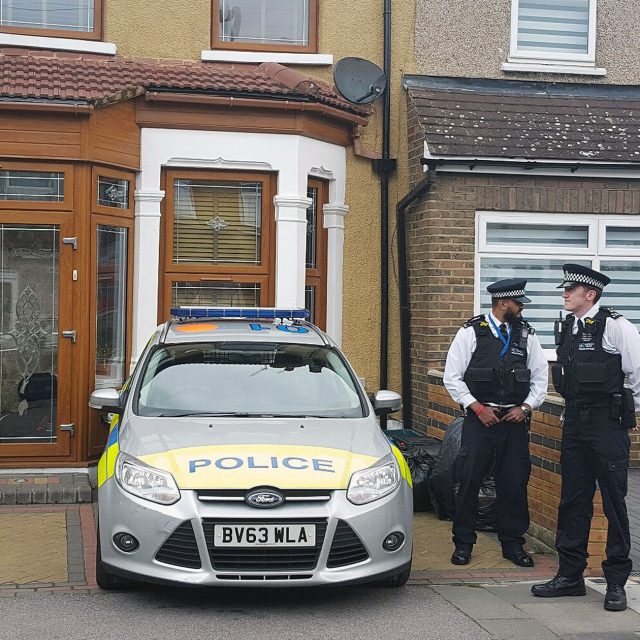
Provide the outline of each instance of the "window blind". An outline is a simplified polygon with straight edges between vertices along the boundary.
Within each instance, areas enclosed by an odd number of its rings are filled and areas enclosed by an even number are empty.
[[[177,264],[195,263],[213,265],[231,263],[258,266],[261,260],[262,194],[262,184],[255,182],[213,182],[181,179],[174,182],[173,260]]]
[[[305,46],[309,45],[309,0],[220,0],[220,37],[223,42],[234,42],[234,41]]]
[[[588,54],[589,20],[589,0],[561,0],[555,3],[545,0],[520,0],[518,8],[518,27],[517,46],[518,50],[562,53],[569,54]]]
[[[172,306],[211,306],[234,307],[254,307],[260,305],[260,283],[245,283],[217,282],[213,281],[204,283],[192,282],[174,282],[172,286]]]
[[[0,26],[8,26],[35,29],[64,30],[86,32],[94,32],[94,0],[0,0]]]
[[[576,247],[588,247],[589,226],[557,225],[498,223],[487,223],[486,239],[488,244],[500,245],[504,244],[530,246],[549,246],[558,245]]]

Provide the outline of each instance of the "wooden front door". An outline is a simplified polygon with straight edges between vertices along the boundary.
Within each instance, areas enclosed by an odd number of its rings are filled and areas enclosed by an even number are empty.
[[[73,430],[71,404],[74,365],[72,359],[77,335],[74,327],[72,290],[74,279],[73,264],[74,238],[71,213],[15,212],[2,211],[0,219],[0,463],[29,458],[54,459],[70,455]]]

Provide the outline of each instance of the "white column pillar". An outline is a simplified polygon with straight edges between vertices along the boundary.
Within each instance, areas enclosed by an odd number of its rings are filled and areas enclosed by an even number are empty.
[[[135,202],[134,270],[133,287],[133,314],[131,368],[133,368],[157,325],[158,295],[159,287],[160,223],[161,214],[160,204],[166,192],[160,190],[136,190],[134,194]]]
[[[345,217],[349,210],[347,205],[335,203],[328,203],[323,206],[324,226],[327,230],[327,316],[326,321],[327,333],[340,347],[342,338],[343,269]]]
[[[304,302],[306,242],[306,228],[307,224],[306,211],[312,203],[311,199],[305,196],[292,196],[276,195],[274,199],[276,222],[276,252],[275,305],[281,307],[304,308]]]

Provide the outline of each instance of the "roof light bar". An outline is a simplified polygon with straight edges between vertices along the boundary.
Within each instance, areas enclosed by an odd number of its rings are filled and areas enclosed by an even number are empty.
[[[228,307],[211,307],[193,306],[191,307],[183,306],[181,307],[174,307],[170,309],[171,316],[177,318],[207,318],[230,319],[283,319],[300,320],[309,318],[309,311],[305,309],[287,309],[260,307],[250,308]]]

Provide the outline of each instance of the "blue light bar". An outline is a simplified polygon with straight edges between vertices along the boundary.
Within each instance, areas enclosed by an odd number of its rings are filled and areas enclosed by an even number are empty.
[[[171,316],[177,318],[206,318],[229,319],[289,319],[293,320],[298,319],[307,319],[310,315],[308,310],[304,309],[287,309],[260,307],[252,308],[226,307],[201,307],[203,306],[189,307],[184,306],[182,307],[174,307],[170,309]]]

